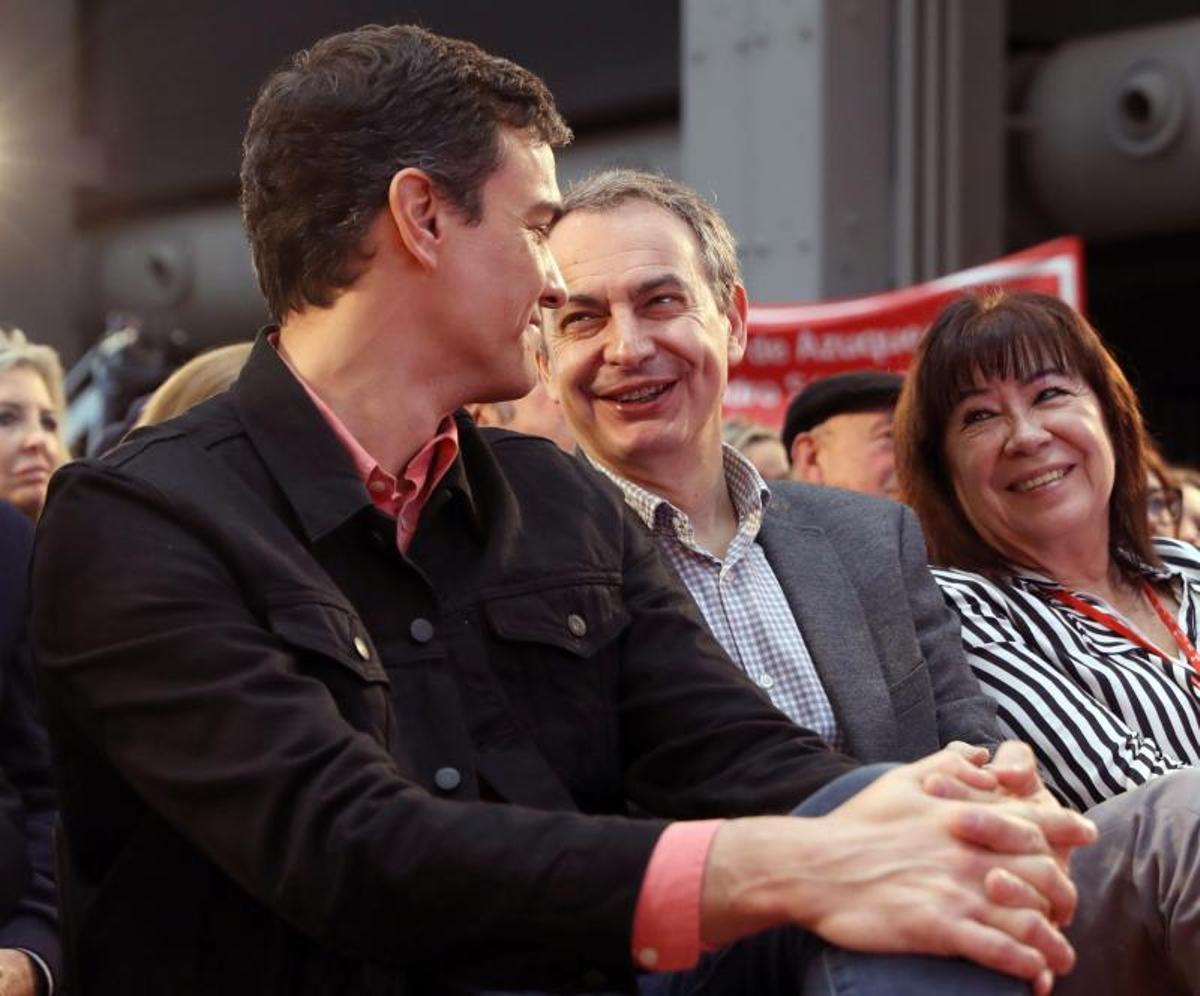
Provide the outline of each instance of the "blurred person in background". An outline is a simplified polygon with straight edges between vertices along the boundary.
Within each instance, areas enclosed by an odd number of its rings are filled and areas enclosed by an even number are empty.
[[[0,499],[10,502],[29,518],[36,520],[44,504],[50,476],[68,457],[62,432],[65,405],[62,368],[57,352],[51,347],[29,342],[21,330],[0,330]]]
[[[253,346],[253,342],[245,341],[214,348],[198,354],[181,366],[147,398],[135,423],[135,427],[157,424],[182,414],[197,404],[227,390],[237,378]]]
[[[790,456],[792,480],[828,485],[893,498],[898,496],[892,430],[893,413],[904,379],[896,373],[863,370],[837,374],[812,382],[792,399],[787,408],[782,433],[782,443]]]
[[[787,453],[777,433],[760,424],[737,417],[732,417],[724,421],[722,428],[722,439],[745,457],[765,480],[785,480],[788,476],[788,466]]]
[[[1036,294],[996,292],[958,300],[941,313],[920,345],[897,416],[898,456],[904,495],[921,517],[944,596],[961,617],[968,658],[985,689],[995,695],[1005,732],[1033,744],[1049,787],[1080,810],[1200,759],[1200,656],[1196,651],[1200,605],[1200,550],[1171,538],[1151,537],[1147,514],[1147,439],[1133,390],[1089,323],[1058,299]]]
[[[49,993],[62,972],[52,840],[55,812],[47,737],[37,717],[26,635],[28,610],[28,568],[34,528],[27,515],[8,502],[0,501],[0,996],[32,996]]]
[[[1182,495],[1182,506],[1179,530],[1179,538],[1194,545],[1200,544],[1200,470],[1192,467],[1177,466],[1169,468],[1179,484]]]
[[[565,452],[574,452],[575,440],[559,406],[548,395],[543,384],[539,380],[528,394],[516,400],[479,403],[466,406],[478,426],[501,428],[549,439]]]
[[[1147,436],[1146,456],[1147,472],[1146,511],[1151,535],[1179,538],[1183,514],[1183,491],[1154,441]]]
[[[575,439],[560,407],[548,394],[537,373],[536,352],[543,347],[540,338],[525,337],[521,343],[533,388],[523,396],[516,399],[474,403],[465,406],[477,426],[500,428],[548,439],[566,453],[574,453]],[[547,321],[545,313],[540,315],[540,322]]]

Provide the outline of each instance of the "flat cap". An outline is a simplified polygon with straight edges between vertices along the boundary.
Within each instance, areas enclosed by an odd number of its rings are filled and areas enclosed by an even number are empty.
[[[794,438],[801,432],[808,431],[834,415],[871,410],[896,405],[903,382],[902,376],[895,373],[869,370],[835,374],[813,382],[791,399],[786,412],[781,437],[785,447],[790,455]]]

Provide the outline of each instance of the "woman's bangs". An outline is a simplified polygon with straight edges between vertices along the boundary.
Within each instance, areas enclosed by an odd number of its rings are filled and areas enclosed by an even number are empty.
[[[1047,321],[1044,314],[1021,314],[998,308],[978,316],[947,342],[941,357],[944,375],[936,380],[951,387],[945,400],[952,405],[965,394],[994,379],[1026,381],[1048,371],[1079,374],[1081,366],[1070,333],[1056,322]]]

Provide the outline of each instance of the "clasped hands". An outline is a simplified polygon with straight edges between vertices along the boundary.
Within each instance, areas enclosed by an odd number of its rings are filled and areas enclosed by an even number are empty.
[[[1096,830],[1089,820],[1061,806],[1041,784],[1031,750],[1022,743],[1006,742],[989,763],[986,750],[956,743],[918,762],[893,769],[827,815],[815,818],[759,817],[728,821],[717,834],[708,858],[701,900],[702,932],[705,942],[721,945],[758,930],[787,923],[798,925],[843,948],[875,952],[957,956],[1030,981],[1038,995],[1050,992],[1055,975],[1071,970],[1075,955],[1061,930],[1073,917],[1077,894],[1067,872],[1071,851],[1095,840]]]

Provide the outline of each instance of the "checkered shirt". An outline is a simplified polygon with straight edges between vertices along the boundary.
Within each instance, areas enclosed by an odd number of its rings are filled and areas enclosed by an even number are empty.
[[[726,484],[737,515],[738,527],[722,561],[699,546],[687,515],[665,499],[595,463],[596,467],[621,488],[627,502],[651,531],[660,550],[687,587],[712,632],[733,661],[768,695],[772,703],[793,721],[819,734],[830,746],[839,747],[840,737],[835,715],[786,598],[757,538],[770,492],[752,463],[727,444],[722,450]]]

